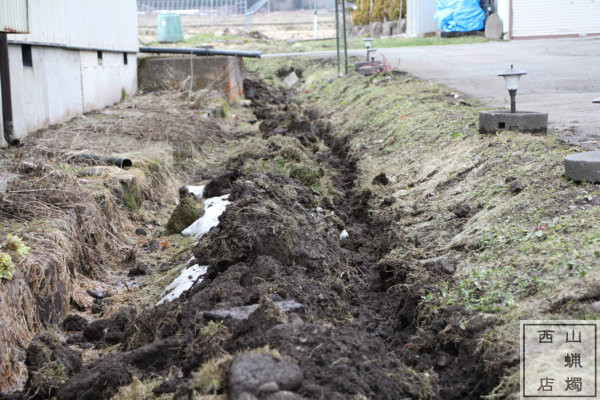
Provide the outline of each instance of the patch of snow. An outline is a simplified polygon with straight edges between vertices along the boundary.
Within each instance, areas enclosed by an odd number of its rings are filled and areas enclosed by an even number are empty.
[[[201,199],[203,198],[203,194],[205,186],[206,185],[194,186],[189,185],[185,187],[187,188],[189,193],[193,194],[197,197]]]
[[[231,203],[227,200],[230,195],[225,195],[223,196],[215,197],[205,200],[204,204],[205,208],[205,214],[191,225],[182,231],[182,234],[188,236],[194,236],[199,239],[208,232],[209,232],[211,228],[218,226],[219,222],[218,217],[227,209],[225,208]]]
[[[339,237],[340,240],[343,240],[349,237],[349,233],[344,229],[341,233]]]
[[[165,288],[161,295],[162,297],[156,305],[159,305],[165,302],[169,302],[174,300],[181,296],[186,290],[190,289],[197,279],[205,275],[207,271],[208,266],[200,266],[196,264],[188,268],[183,269],[179,276]]]
[[[186,265],[190,266],[196,264],[196,260],[195,256],[192,256],[189,260]]]

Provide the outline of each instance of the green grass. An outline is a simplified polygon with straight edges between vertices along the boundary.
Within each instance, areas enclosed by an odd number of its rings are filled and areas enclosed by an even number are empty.
[[[157,42],[149,43],[148,46],[191,47],[212,46],[217,49],[232,49],[246,51],[261,51],[266,54],[273,53],[289,52],[298,53],[316,51],[336,51],[336,40],[301,41],[290,44],[284,40],[258,39],[229,35],[218,36],[208,33],[200,33],[177,43],[162,44]],[[467,36],[455,38],[425,37],[421,38],[392,38],[374,39],[372,46],[376,48],[385,48],[440,45],[484,43],[489,40],[478,36]],[[362,38],[348,40],[348,50],[363,50],[365,47]]]
[[[423,46],[442,45],[461,44],[484,43],[488,41],[486,38],[478,36],[468,36],[453,38],[441,38],[437,37],[407,38],[390,38],[374,39],[372,43],[372,48],[387,48],[404,47]],[[301,42],[303,47],[311,50],[302,50],[305,51],[329,51],[336,50],[336,42],[334,38],[331,40],[313,41]],[[348,50],[361,50],[366,48],[362,39],[350,39],[348,42]]]

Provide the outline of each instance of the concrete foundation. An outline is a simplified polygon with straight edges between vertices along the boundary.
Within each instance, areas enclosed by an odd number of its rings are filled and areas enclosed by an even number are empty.
[[[535,112],[521,112],[511,113],[507,111],[484,111],[479,113],[479,132],[483,134],[488,133],[495,133],[502,130],[514,130],[523,132],[540,133],[547,133],[548,114]]]
[[[141,58],[138,63],[138,80],[140,90],[150,91],[161,90],[171,88],[190,89],[190,84],[193,90],[208,88],[221,91],[232,99],[241,96],[243,92],[243,62],[240,57],[224,56],[188,56],[184,57],[155,57]]]
[[[567,156],[564,161],[565,171],[566,176],[570,179],[580,182],[582,181],[596,183],[600,183],[600,151],[592,151],[590,152],[578,153]]]

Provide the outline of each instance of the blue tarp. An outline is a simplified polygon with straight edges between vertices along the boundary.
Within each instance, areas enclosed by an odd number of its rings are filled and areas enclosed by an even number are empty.
[[[475,31],[483,29],[485,20],[485,14],[480,5],[479,0],[437,0],[437,9],[434,15],[440,29],[446,32],[456,32]]]

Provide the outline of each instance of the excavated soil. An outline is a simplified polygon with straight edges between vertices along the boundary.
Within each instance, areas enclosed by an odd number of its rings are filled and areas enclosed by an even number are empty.
[[[426,263],[416,262],[411,243],[371,218],[373,207],[387,208],[394,200],[375,203],[370,192],[355,190],[357,155],[348,153],[348,136],[293,100],[293,93],[276,92],[257,80],[245,80],[245,94],[260,124],[259,134],[268,145],[260,150],[234,155],[205,190],[205,197],[229,194],[230,205],[220,218],[220,224],[200,240],[193,251],[198,264],[209,266],[206,276],[178,299],[140,312],[127,308],[107,319],[66,324],[81,332],[71,334],[66,343],[48,335],[38,336],[27,352],[29,378],[24,392],[0,398],[108,399],[135,379],[162,381],[154,392],[175,399],[199,398],[197,394],[228,395],[232,399],[252,398],[365,399],[435,398],[440,399],[474,399],[490,392],[498,383],[506,367],[515,361],[490,346],[482,350],[481,334],[496,322],[493,316],[473,313],[457,305],[426,313],[419,305],[429,286],[440,281],[452,281],[452,260],[443,259]],[[206,390],[201,371],[212,362],[230,368],[226,357],[264,348],[299,368],[302,376],[286,389],[270,395],[267,387],[246,389],[257,397],[244,397],[234,381],[216,382]],[[82,348],[113,346],[106,356],[83,365],[80,352]],[[219,318],[219,311],[250,305],[258,305],[248,316]],[[296,301],[288,311],[277,306],[282,301]]]

